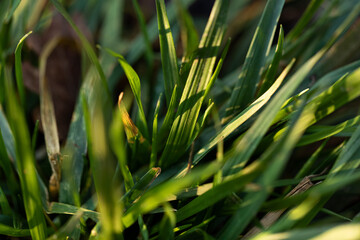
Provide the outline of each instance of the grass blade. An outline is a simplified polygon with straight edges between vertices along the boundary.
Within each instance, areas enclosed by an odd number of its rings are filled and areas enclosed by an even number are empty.
[[[25,97],[25,91],[22,73],[21,54],[22,47],[25,40],[32,32],[30,30],[30,32],[26,34],[23,38],[21,38],[16,48],[15,53],[15,68],[16,80],[19,94],[21,103],[24,109],[25,107],[26,100]]]
[[[226,110],[226,117],[232,116],[238,113],[246,107],[251,102],[254,97],[257,83],[259,82],[261,70],[265,62],[266,56],[268,55],[277,24],[279,18],[285,1],[283,0],[268,0],[260,21],[247,54],[246,59],[237,83],[234,90],[231,95],[230,101]]]
[[[28,131],[25,118],[24,113],[17,101],[14,91],[9,78],[5,82],[6,86],[7,104],[7,109],[12,109],[8,113],[9,120],[11,124],[11,129],[14,134],[16,154],[16,163],[21,185],[23,199],[30,232],[33,239],[45,239],[46,235],[46,228],[45,219],[42,210],[42,204],[41,200],[40,187],[37,176],[35,165],[34,153],[32,152],[29,131]]]
[[[160,165],[164,167],[168,166],[177,160],[184,152],[187,149],[193,138],[193,133],[204,98],[205,90],[210,80],[215,62],[217,53],[219,48],[224,34],[225,26],[226,14],[229,3],[228,0],[221,1],[217,0],[214,4],[209,20],[199,46],[199,55],[197,60],[193,63],[183,92],[180,101],[179,107],[174,120],[167,143],[160,161]]]
[[[134,69],[130,66],[123,56],[112,51],[108,49],[105,50],[114,57],[118,59],[118,61],[122,67],[129,81],[131,88],[136,100],[138,108],[139,108],[139,114],[140,122],[139,127],[142,134],[146,139],[149,139],[149,136],[148,127],[141,99],[141,85],[140,80],[137,74]]]
[[[47,60],[51,53],[59,42],[59,38],[54,38],[46,45],[44,50],[40,58],[40,78],[39,82],[40,88],[40,107],[41,119],[45,137],[45,140],[48,157],[52,171],[52,174],[49,183],[49,188],[51,196],[55,198],[58,196],[60,184],[61,174],[61,162],[60,147],[55,113],[54,106],[47,80],[45,75],[46,69],[46,64]]]
[[[283,46],[284,36],[284,32],[282,26],[280,26],[279,36],[277,45],[276,47],[274,56],[270,65],[267,71],[264,79],[262,83],[259,91],[258,94],[259,95],[263,94],[273,83],[275,81],[278,68],[282,56]]]
[[[156,0],[156,4],[159,34],[161,57],[165,83],[165,94],[168,106],[169,106],[172,93],[175,86],[176,85],[181,88],[177,90],[181,92],[183,87],[180,84],[179,77],[179,73],[175,48],[170,26],[165,7],[165,3],[164,0]]]
[[[255,101],[247,108],[239,114],[231,121],[225,126],[223,128],[220,133],[217,134],[206,146],[202,147],[199,151],[194,157],[193,163],[196,164],[220,141],[221,141],[227,137],[247,120],[257,112],[263,106],[267,103],[276,91],[281,85],[291,68],[295,61],[289,64],[273,85],[269,88],[267,92],[265,93]]]

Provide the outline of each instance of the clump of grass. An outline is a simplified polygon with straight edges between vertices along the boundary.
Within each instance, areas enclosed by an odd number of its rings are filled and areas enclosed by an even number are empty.
[[[41,1],[34,6],[28,2],[10,1],[0,2],[0,53],[0,235],[31,239],[312,239],[341,239],[344,235],[354,240],[360,237],[358,204],[354,204],[352,194],[358,193],[354,183],[360,179],[358,154],[360,147],[359,109],[355,103],[360,95],[360,63],[353,47],[343,48],[345,42],[357,46],[352,40],[357,29],[360,4],[355,0],[345,2],[312,0],[295,26],[288,33],[279,20],[287,4],[284,0],[269,0],[264,4],[226,0],[215,0],[202,34],[198,33],[201,20],[192,17],[187,9],[195,1],[179,0],[165,5],[164,0],[154,0],[154,17],[148,21],[137,0],[133,0],[134,14],[140,29],[138,37],[128,40],[123,19],[125,1],[93,1],[75,0],[65,4],[57,0]],[[59,142],[53,98],[49,86],[46,63],[53,50],[64,40],[59,35],[49,41],[38,58],[23,46],[31,30],[40,34],[56,12],[60,13],[73,29],[81,44],[83,80],[66,141]],[[39,60],[40,110],[42,134],[38,134],[38,122],[33,126],[29,118],[32,102],[38,98],[25,88],[22,64],[24,59]],[[71,17],[70,12],[80,12],[89,23],[90,31],[99,35],[96,49]],[[246,23],[239,24],[233,19],[255,8],[261,8],[260,15],[252,14]],[[123,74],[129,85],[116,92],[116,84]],[[237,64],[238,69],[231,68],[241,55],[247,56]],[[159,38],[159,52],[154,49],[153,42]],[[342,56],[339,63],[331,61],[337,54]],[[44,146],[47,153],[43,156],[38,154]],[[231,34],[235,40],[224,39]],[[179,55],[180,42],[183,55]]]

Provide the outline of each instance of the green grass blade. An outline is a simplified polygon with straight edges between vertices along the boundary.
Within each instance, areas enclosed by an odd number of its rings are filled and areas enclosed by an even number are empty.
[[[123,56],[112,51],[108,49],[105,50],[114,57],[117,58],[119,63],[122,67],[129,81],[131,88],[136,100],[139,110],[139,115],[140,121],[139,128],[143,136],[147,139],[149,139],[149,136],[148,127],[143,107],[141,99],[141,85],[139,77],[135,71],[128,63]]]
[[[0,223],[0,235],[4,235],[10,237],[27,237],[31,236],[30,231],[29,229],[20,229],[11,227]]]
[[[289,32],[286,39],[290,41],[298,37],[302,32],[311,19],[312,19],[316,12],[323,2],[323,0],[312,0],[305,11],[302,16],[298,21],[294,28]]]
[[[22,71],[21,56],[21,52],[23,44],[25,40],[32,32],[30,30],[30,32],[26,34],[23,38],[21,38],[16,48],[15,53],[15,68],[16,80],[19,94],[21,103],[24,108],[25,108],[26,99]]]
[[[175,194],[185,188],[190,186],[195,182],[203,182],[216,172],[217,172],[220,166],[219,163],[215,162],[205,166],[205,167],[194,170],[183,178],[172,179],[161,184],[153,188],[148,191],[126,211],[123,217],[123,223],[125,227],[131,226],[137,219],[139,215],[149,212],[155,209]]]
[[[169,204],[164,204],[164,215],[162,220],[161,221],[160,226],[161,232],[160,230],[159,239],[162,240],[170,240],[174,239],[174,229],[176,225],[176,217],[172,209]]]
[[[156,0],[156,4],[158,24],[159,36],[160,44],[161,58],[164,76],[165,88],[165,94],[167,102],[169,106],[172,93],[175,85],[181,86],[179,79],[179,69],[178,69],[176,53],[173,39],[168,18],[166,13],[165,4],[164,0]],[[182,87],[177,90],[181,91]]]
[[[33,239],[45,239],[46,235],[46,228],[45,219],[42,210],[42,206],[39,181],[38,180],[35,165],[34,153],[32,152],[29,131],[28,131],[24,114],[17,100],[9,78],[6,82],[7,108],[12,110],[8,112],[9,121],[11,124],[11,129],[14,134],[16,154],[16,163],[21,185],[23,199],[30,232]]]
[[[272,146],[260,157],[260,161],[263,161],[268,158],[272,161],[256,182],[260,187],[259,191],[248,193],[244,198],[244,202],[232,216],[223,229],[220,235],[219,239],[233,239],[237,236],[242,233],[251,220],[256,214],[268,196],[273,182],[278,178],[285,166],[292,152],[294,147],[307,127],[307,121],[300,121],[300,117],[303,113],[303,105],[290,122],[288,130],[284,136],[278,142],[274,142]]]
[[[346,77],[342,78],[329,88],[307,103],[304,111],[306,112],[309,111],[309,113],[303,116],[303,119],[312,119],[309,122],[309,126],[315,123],[326,116],[330,114],[340,107],[349,102],[360,96],[360,83],[359,85],[360,68],[355,71]],[[284,130],[283,128],[275,135],[275,139],[281,135]],[[305,141],[309,141],[306,137]],[[304,142],[301,143],[304,144]]]
[[[276,233],[256,236],[253,240],[290,240],[313,239],[321,240],[336,239],[344,239],[344,237],[349,240],[355,240],[360,238],[360,223],[353,223],[349,224],[344,224],[325,226],[311,227],[306,229],[294,230],[288,232]]]
[[[236,151],[235,157],[226,163],[225,169],[231,173],[235,172],[234,168],[242,167],[248,160],[272,123],[277,114],[284,103],[311,71],[315,65],[326,52],[338,39],[349,26],[356,15],[355,12],[360,7],[360,3],[337,29],[331,38],[320,51],[319,51],[310,59],[297,70],[297,71],[279,91],[255,122],[247,132],[238,144]],[[309,108],[309,114],[313,114],[313,110]]]
[[[0,109],[0,126],[3,139],[6,139],[6,141],[4,141],[5,146],[10,158],[13,160],[15,160],[16,156],[15,149],[15,140],[10,128],[9,124],[4,114],[2,109]]]
[[[180,23],[181,38],[184,51],[183,57],[182,61],[185,62],[189,60],[190,56],[197,48],[199,41],[199,36],[195,27],[194,22],[190,14],[184,6],[183,2],[180,0],[176,0],[175,3],[177,7],[177,13]]]
[[[305,145],[325,139],[347,130],[348,129],[352,129],[355,125],[357,127],[360,122],[360,116],[358,116],[354,118],[343,122],[334,126],[313,126],[315,127],[309,129],[309,131],[316,131],[314,132],[306,135],[299,141],[298,146],[302,146]]]
[[[150,160],[150,167],[155,167],[153,166],[157,165],[157,161],[158,143],[158,117],[160,108],[160,104],[162,95],[160,94],[155,110],[153,123],[152,140],[152,146]],[[173,90],[176,91],[176,90],[177,89]]]
[[[109,147],[103,112],[101,108],[101,103],[100,99],[95,99],[94,113],[90,114],[87,103],[85,98],[83,98],[83,107],[89,150],[90,166],[92,170],[95,187],[99,203],[99,209],[101,214],[102,230],[101,236],[105,239],[117,239],[122,237],[123,226],[121,220],[123,210],[121,205],[118,201],[121,196],[121,192],[119,188],[119,184],[113,179],[114,173],[114,169],[112,158]]]
[[[285,1],[283,0],[268,0],[260,21],[247,54],[247,56],[239,78],[234,90],[231,95],[226,112],[227,117],[235,115],[245,108],[253,99],[256,91],[256,86],[259,81],[262,67],[264,66],[266,57],[268,55],[277,24],[279,18]]]
[[[125,146],[120,143],[124,143],[123,134],[123,127],[121,123],[121,117],[120,112],[116,112],[114,116],[110,130],[110,134],[111,146],[118,160],[119,165],[122,176],[124,180],[125,186],[126,191],[129,191],[133,186],[134,185],[133,178],[129,169],[127,165],[126,158],[126,150]]]
[[[202,147],[194,157],[193,163],[196,164],[220,141],[221,141],[227,137],[247,120],[252,116],[267,103],[276,91],[281,85],[291,68],[294,63],[294,61],[287,66],[287,67],[271,87],[260,97],[255,101],[247,108],[239,114],[230,122],[224,126],[222,130],[212,139],[210,141],[206,146]]]
[[[147,61],[150,66],[150,68],[152,68],[154,56],[151,43],[147,29],[145,19],[137,0],[132,0],[133,5],[135,10],[136,16],[140,25],[141,31],[144,39],[144,43],[146,48],[145,53]]]
[[[89,42],[84,35],[76,25],[70,16],[58,0],[51,0],[51,1],[56,8],[61,14],[68,22],[74,30],[79,38],[88,56],[92,63],[95,67],[99,76],[100,80],[102,84],[102,87],[106,94],[106,98],[110,98],[110,92],[105,75],[102,69],[98,59],[95,53],[93,48]],[[103,101],[109,101],[109,99],[105,100]]]
[[[165,167],[168,166],[177,160],[185,151],[188,147],[193,137],[193,133],[204,98],[204,94],[211,77],[213,68],[215,64],[216,56],[224,34],[225,28],[226,13],[229,4],[228,0],[221,1],[217,0],[214,4],[209,20],[199,45],[199,58],[193,63],[181,97],[179,107],[172,125],[168,140],[162,156],[160,160],[160,165]]]
[[[262,95],[273,83],[276,79],[276,73],[277,75],[278,67],[282,56],[284,37],[284,32],[282,26],[280,26],[279,36],[277,45],[276,47],[274,56],[270,65],[267,71],[264,79],[259,90],[258,95]]]
[[[149,186],[159,175],[162,169],[158,168],[151,168],[140,180],[133,185],[121,199],[122,202],[124,202],[124,207],[128,207],[138,198],[143,194],[144,194]]]
[[[83,207],[77,207],[72,205],[56,202],[52,202],[46,210],[47,213],[50,214],[62,214],[75,215],[79,212],[82,212],[83,216],[87,218],[89,218],[96,222],[98,222],[100,218],[100,214],[98,212],[87,209]]]

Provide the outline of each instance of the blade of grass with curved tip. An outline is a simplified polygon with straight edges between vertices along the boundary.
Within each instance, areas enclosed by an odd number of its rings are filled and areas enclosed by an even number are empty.
[[[41,240],[46,238],[46,227],[45,220],[42,209],[42,204],[40,186],[37,176],[35,165],[34,153],[32,152],[29,131],[28,131],[25,118],[24,113],[16,98],[14,90],[9,78],[5,80],[7,109],[12,109],[8,113],[9,122],[10,122],[15,141],[16,159],[16,163],[21,185],[23,200],[24,204],[29,227],[32,238]]]
[[[258,95],[262,95],[266,90],[270,88],[273,83],[276,79],[276,75],[278,70],[278,67],[282,56],[284,37],[284,32],[282,27],[280,24],[280,28],[278,42],[276,47],[274,56],[270,65],[267,71],[264,79],[257,94]]]
[[[235,115],[245,108],[253,99],[255,94],[257,84],[260,78],[261,70],[265,62],[266,56],[268,55],[279,17],[285,2],[284,0],[269,0],[267,3],[259,23],[246,57],[245,62],[238,80],[230,98],[226,112],[227,117]]]
[[[44,131],[46,148],[50,165],[52,170],[52,174],[49,183],[49,188],[51,196],[55,199],[59,192],[61,173],[61,160],[60,147],[55,113],[54,106],[49,87],[49,84],[45,74],[46,70],[46,64],[47,60],[51,53],[59,43],[60,38],[54,38],[46,45],[43,52],[40,57],[39,77],[40,77],[39,83],[40,89],[40,110],[42,125]]]
[[[22,105],[25,109],[25,100],[25,91],[22,73],[21,54],[22,47],[25,40],[32,32],[31,30],[30,32],[26,34],[23,38],[21,38],[16,48],[15,53],[15,68],[16,80],[19,94]]]
[[[161,59],[164,76],[165,90],[165,94],[167,102],[169,106],[172,93],[176,84],[179,88],[178,91],[182,92],[183,86],[180,85],[179,77],[179,73],[175,48],[170,26],[165,7],[165,3],[164,0],[156,0],[156,6],[158,23],[159,37],[160,45]]]
[[[172,125],[165,149],[159,163],[164,167],[168,166],[176,161],[187,149],[191,143],[194,130],[204,98],[204,94],[207,86],[209,84],[216,59],[216,55],[220,46],[225,30],[226,15],[229,4],[229,0],[216,0],[213,7],[209,20],[199,45],[199,51],[196,60],[194,60],[181,97],[179,107]]]
[[[138,108],[139,108],[139,115],[140,121],[139,128],[143,136],[147,139],[149,138],[148,126],[147,123],[141,99],[141,85],[139,77],[135,71],[128,63],[123,56],[114,52],[109,49],[105,49],[108,53],[117,59],[119,63],[122,67],[129,81],[131,88],[136,100]]]

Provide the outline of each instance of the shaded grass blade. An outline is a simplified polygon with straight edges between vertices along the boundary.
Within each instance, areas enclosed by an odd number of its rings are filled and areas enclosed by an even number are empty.
[[[283,0],[269,0],[267,3],[259,23],[246,57],[245,62],[237,83],[231,95],[226,112],[227,117],[235,115],[242,110],[251,102],[254,97],[257,83],[259,82],[261,70],[265,62],[266,56],[268,55],[277,24],[279,18],[285,1]]]
[[[273,83],[276,79],[276,75],[278,70],[278,67],[282,56],[284,37],[284,32],[282,26],[280,26],[279,36],[277,45],[276,47],[274,56],[270,65],[267,71],[264,79],[262,83],[259,91],[256,95],[260,95],[264,93]]]

